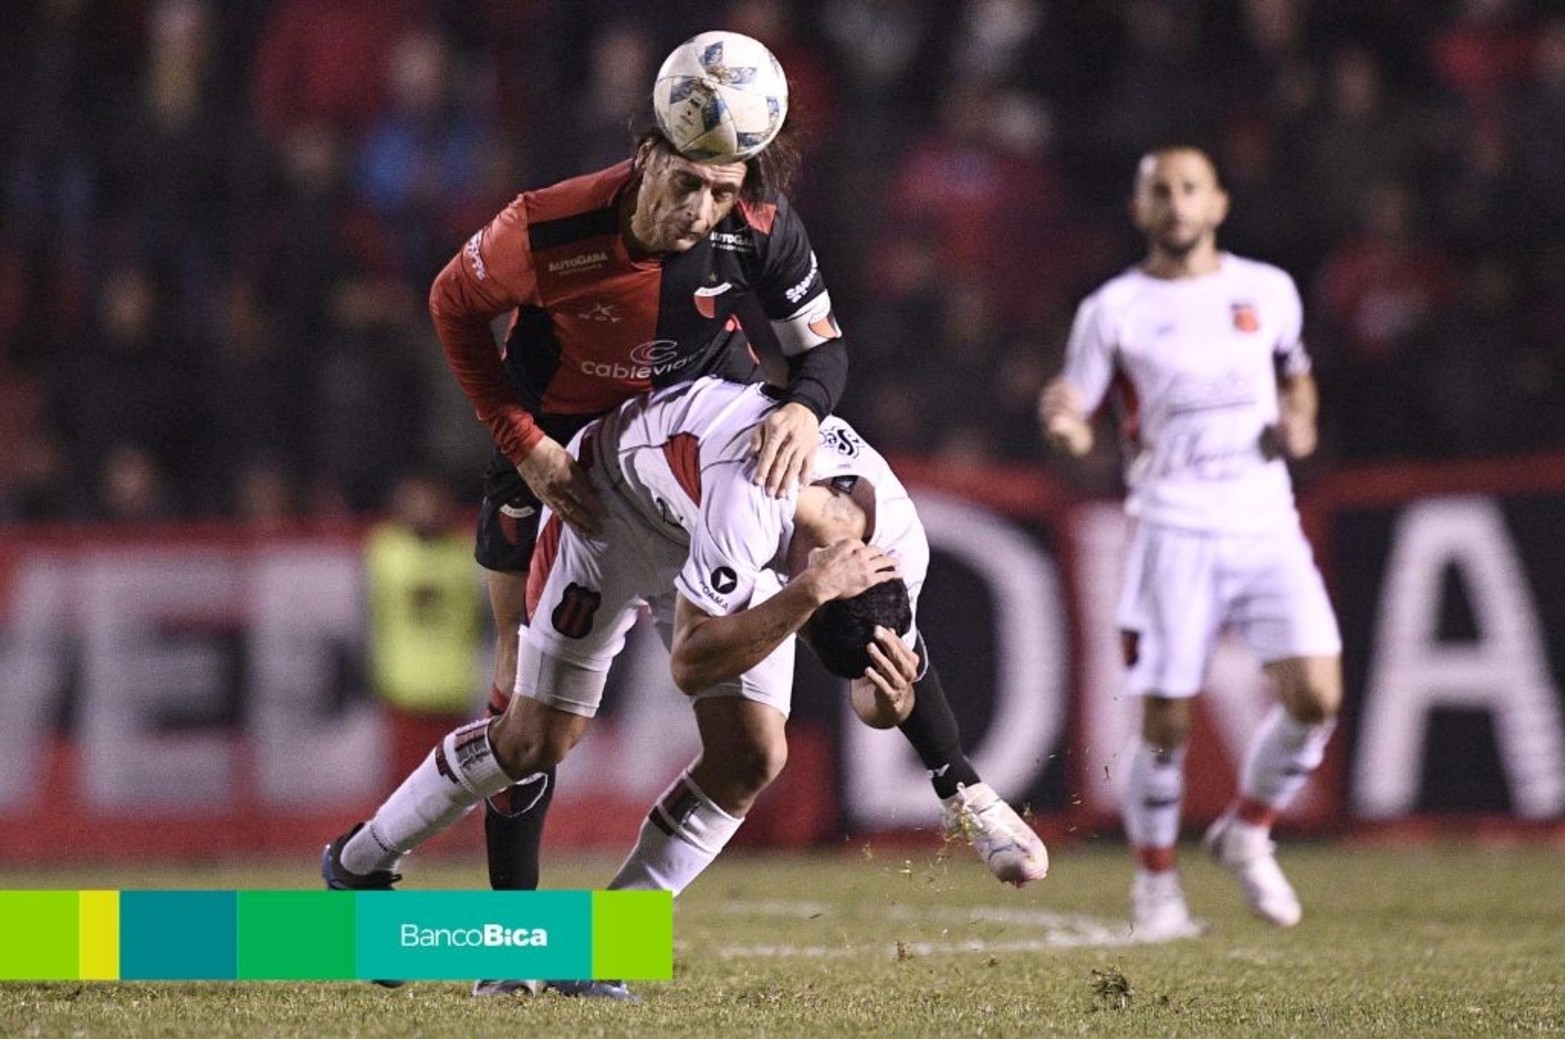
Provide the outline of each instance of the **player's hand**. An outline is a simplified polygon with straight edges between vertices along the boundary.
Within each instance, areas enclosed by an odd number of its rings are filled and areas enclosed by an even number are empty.
[[[813,470],[814,455],[819,445],[819,420],[809,408],[797,403],[787,403],[772,411],[752,434],[750,449],[757,457],[756,481],[773,497],[783,497],[801,484]]]
[[[811,550],[804,576],[809,583],[819,603],[855,596],[875,585],[901,577],[897,559],[879,548],[855,539],[846,539],[829,546]]]
[[[602,512],[602,504],[591,485],[588,475],[564,447],[550,437],[541,439],[517,468],[520,475],[540,501],[561,517],[563,521],[580,533],[589,534],[596,532]]]
[[[1293,411],[1285,407],[1280,410],[1279,419],[1275,427],[1277,444],[1283,454],[1289,459],[1301,459],[1307,457],[1315,451],[1318,440],[1317,428],[1312,416]]]
[[[915,694],[913,684],[918,672],[919,659],[892,630],[878,625],[875,630],[875,641],[867,647],[871,663],[862,677],[853,680],[850,687],[850,697],[853,708],[863,722],[875,728],[890,728],[906,720],[914,706]]]
[[[1064,378],[1056,378],[1047,385],[1040,396],[1038,408],[1039,420],[1048,441],[1056,449],[1076,457],[1086,454],[1092,444],[1091,429],[1086,420],[1084,404],[1078,389]]]

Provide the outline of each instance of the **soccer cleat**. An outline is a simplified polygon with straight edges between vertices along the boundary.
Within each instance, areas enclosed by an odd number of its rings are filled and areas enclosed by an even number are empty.
[[[1204,932],[1206,926],[1191,917],[1179,880],[1178,873],[1172,870],[1156,872],[1137,870],[1131,890],[1132,936],[1137,942],[1158,943],[1197,937]]]
[[[641,998],[630,992],[623,981],[581,980],[541,981],[537,980],[481,980],[474,983],[471,995],[475,997],[514,996],[537,996],[547,991],[554,991],[571,998],[604,999],[639,1002]]]
[[[642,999],[630,991],[623,981],[613,980],[560,980],[543,982],[545,990],[556,992],[568,997],[590,999],[604,999],[639,1003]]]
[[[401,881],[401,875],[388,870],[377,871],[364,875],[354,874],[341,863],[341,851],[351,838],[367,824],[361,822],[329,843],[323,850],[321,861],[321,873],[328,889],[362,891],[393,890],[395,884]]]
[[[1047,875],[1049,863],[1047,851],[1041,839],[1009,805],[985,782],[970,786],[960,785],[956,794],[941,800],[943,832],[949,839],[962,838],[971,843],[991,872],[1002,881],[1019,887],[1031,881],[1043,879]]]
[[[1240,881],[1247,904],[1255,915],[1277,927],[1292,927],[1301,920],[1302,908],[1296,893],[1276,861],[1275,846],[1266,829],[1241,822],[1231,808],[1217,819],[1206,832],[1203,843],[1217,863]]]
[[[537,980],[480,980],[475,982],[471,993],[473,997],[518,996],[535,996],[540,994],[544,983]]]
[[[366,824],[361,822],[326,845],[321,856],[321,874],[329,890],[362,891],[393,890],[395,884],[402,879],[401,875],[388,870],[377,871],[364,875],[352,873],[341,862],[341,851],[350,839]],[[405,981],[375,979],[374,984],[389,988],[401,987]]]

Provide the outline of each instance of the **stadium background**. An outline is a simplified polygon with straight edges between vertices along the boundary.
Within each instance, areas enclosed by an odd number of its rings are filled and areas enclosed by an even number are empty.
[[[1059,2],[874,0],[652,4],[407,0],[280,0],[265,4],[47,0],[11,4],[0,57],[0,859],[309,850],[390,784],[389,727],[366,679],[361,540],[403,473],[432,471],[469,502],[487,444],[443,364],[422,305],[429,280],[459,244],[517,191],[621,158],[626,122],[669,46],[713,24],[751,32],[772,46],[789,72],[809,145],[799,201],[855,356],[846,416],[902,463],[918,488],[938,551],[925,620],[981,767],[1053,837],[1114,831],[1115,754],[1125,735],[1104,611],[1121,538],[1112,450],[1070,467],[1044,457],[1032,413],[1079,296],[1139,254],[1122,205],[1136,157],[1149,144],[1190,139],[1213,150],[1235,198],[1225,246],[1285,266],[1301,282],[1323,394],[1323,452],[1299,471],[1305,512],[1344,619],[1349,697],[1346,729],[1293,826],[1483,825],[1559,833],[1565,809],[1565,390],[1565,192],[1565,19],[1520,0],[1362,5],[1341,0]],[[900,749],[844,723],[839,696],[804,668],[789,770],[745,833],[750,842],[823,843],[854,832],[929,826],[932,801]],[[638,650],[609,714],[568,771],[552,823],[557,841],[625,846],[640,811],[694,745],[654,649]],[[1202,742],[1212,764],[1191,796],[1192,823],[1214,811],[1258,689],[1237,649],[1215,667]]]

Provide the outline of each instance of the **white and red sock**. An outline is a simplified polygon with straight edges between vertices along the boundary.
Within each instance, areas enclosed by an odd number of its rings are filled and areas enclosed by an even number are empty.
[[[1144,741],[1139,741],[1131,757],[1123,807],[1123,816],[1126,834],[1142,869],[1151,872],[1170,872],[1176,867],[1175,847],[1179,833],[1184,785],[1184,768],[1186,748],[1182,746],[1161,753]]]
[[[730,815],[716,804],[696,785],[687,772],[681,775],[661,796],[642,825],[637,844],[608,886],[610,890],[668,890],[677,895],[686,887],[715,859],[743,822],[743,818]]]
[[[466,724],[449,733],[378,809],[369,823],[350,839],[341,851],[341,862],[347,870],[360,875],[393,868],[402,855],[465,816],[477,803],[506,789],[513,782],[498,765],[487,735],[488,719]]]
[[[1289,716],[1282,706],[1276,705],[1268,712],[1251,740],[1241,772],[1236,816],[1244,824],[1269,829],[1279,815],[1298,794],[1323,759],[1326,747],[1335,726],[1335,720],[1317,724],[1301,722]]]

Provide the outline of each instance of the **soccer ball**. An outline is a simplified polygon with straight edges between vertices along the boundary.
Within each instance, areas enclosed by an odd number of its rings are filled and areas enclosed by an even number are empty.
[[[653,106],[659,128],[680,153],[693,161],[725,164],[743,161],[761,152],[779,132],[788,111],[788,85],[781,66],[765,46],[749,36],[729,31],[706,31],[687,40],[671,52],[658,71],[653,93]]]

